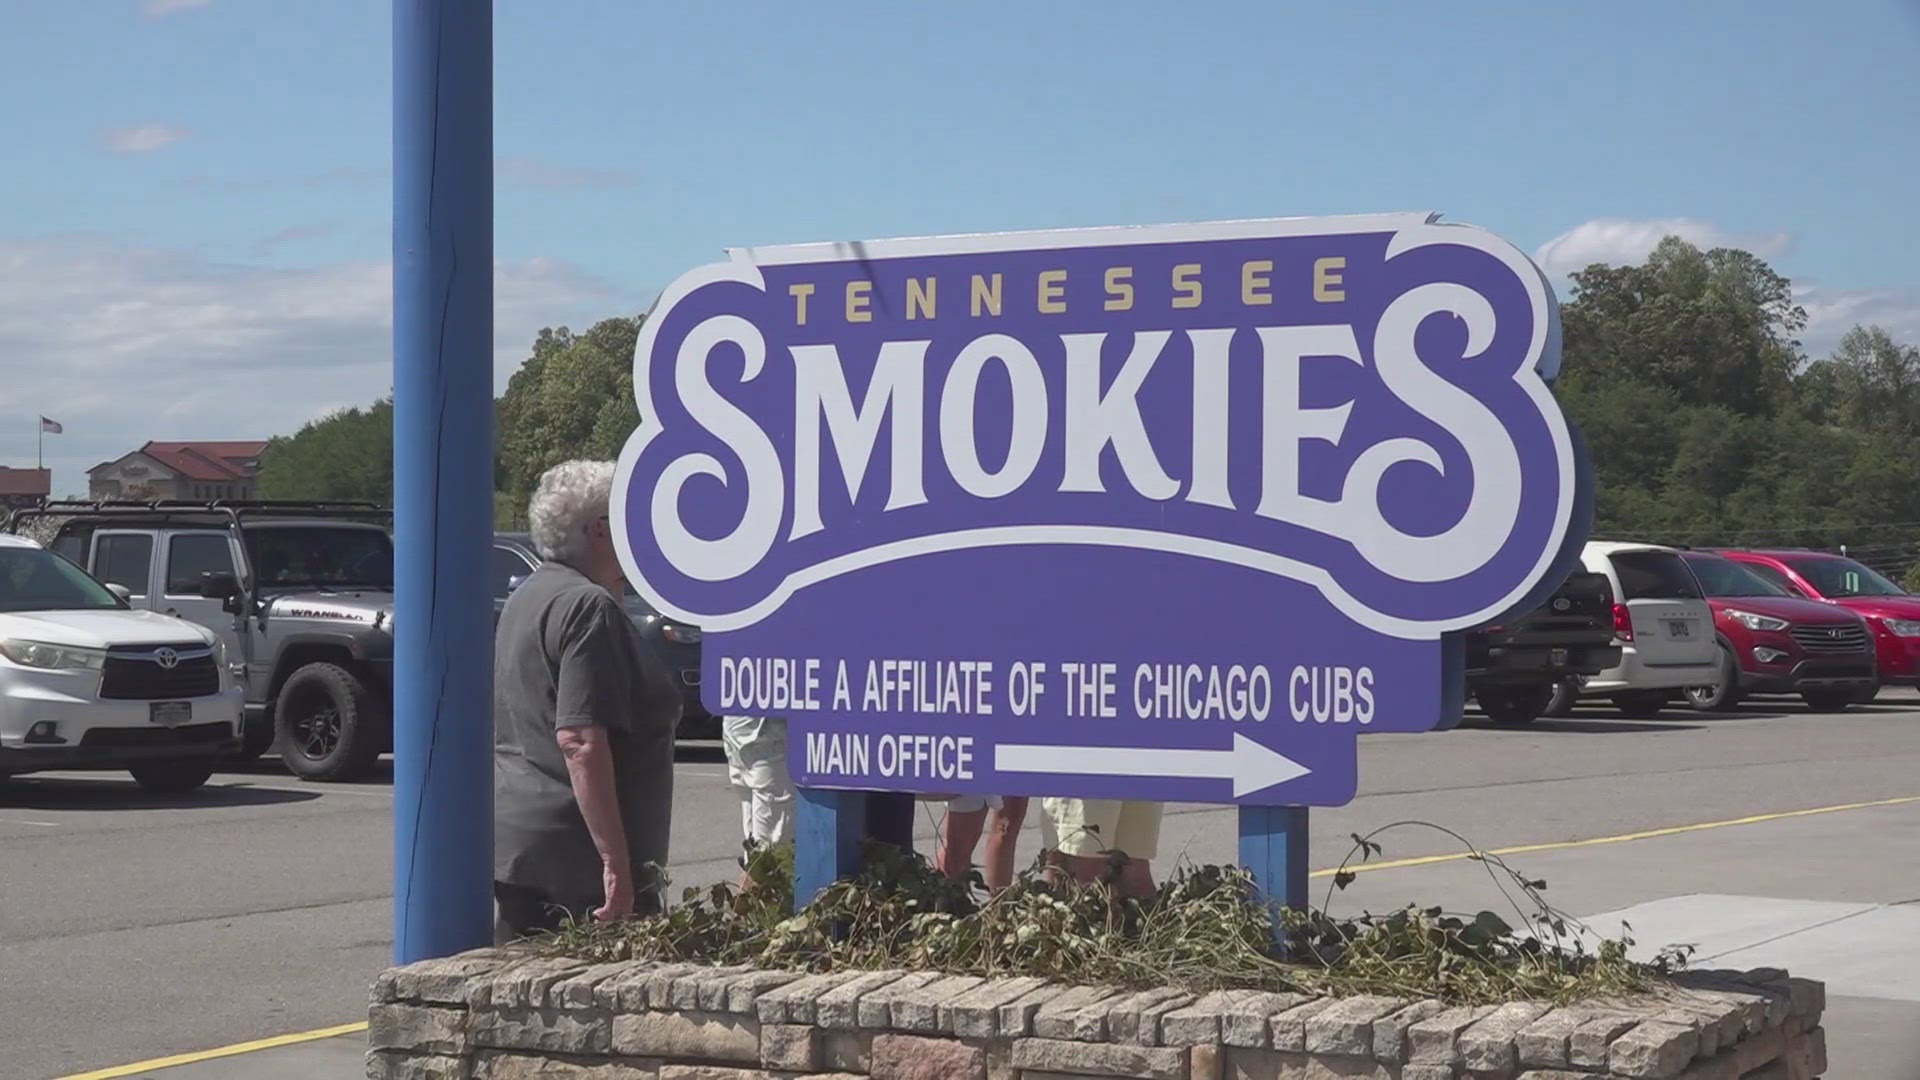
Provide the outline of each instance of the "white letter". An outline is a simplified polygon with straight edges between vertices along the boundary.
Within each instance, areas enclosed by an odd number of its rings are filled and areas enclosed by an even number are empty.
[[[822,529],[819,507],[821,459],[820,428],[823,417],[838,456],[849,499],[856,499],[877,440],[880,423],[892,407],[891,484],[886,511],[927,502],[922,483],[923,415],[923,370],[928,341],[883,342],[861,406],[856,412],[835,345],[802,345],[789,348],[795,364],[794,511],[790,538],[798,538]]]
[[[1046,386],[1036,358],[1020,341],[1005,334],[988,334],[975,339],[962,349],[949,372],[942,394],[940,421],[942,449],[949,471],[962,489],[980,498],[997,498],[1015,491],[1034,471],[1044,446],[1047,420]],[[1007,458],[998,472],[987,473],[981,465],[974,436],[975,400],[981,373],[989,360],[999,360],[1009,375],[1012,393],[1012,427]]]
[[[1350,402],[1331,408],[1303,408],[1300,404],[1300,370],[1303,357],[1332,356],[1361,366],[1357,341],[1350,326],[1340,325],[1257,328],[1263,346],[1262,497],[1255,514],[1342,537],[1340,504],[1299,494],[1300,443],[1312,438],[1337,445],[1352,407]]]
[[[756,378],[764,366],[765,340],[747,319],[734,315],[716,315],[705,320],[690,331],[679,347],[675,368],[675,389],[688,415],[738,455],[748,498],[739,524],[726,536],[710,540],[694,535],[681,521],[678,504],[681,491],[693,476],[709,476],[727,485],[726,471],[710,454],[689,453],[668,463],[662,471],[651,500],[652,522],[660,552],[680,573],[699,581],[723,581],[747,573],[766,556],[775,539],[784,504],[784,481],[780,460],[770,439],[746,414],[715,390],[707,378],[706,360],[715,347],[726,342],[740,346],[745,356],[742,383]]]
[[[1111,442],[1121,469],[1137,492],[1153,500],[1171,499],[1178,492],[1180,484],[1168,476],[1160,464],[1144,428],[1137,399],[1142,384],[1171,335],[1168,331],[1137,331],[1130,352],[1104,396],[1101,391],[1101,347],[1106,334],[1062,334],[1066,355],[1064,407],[1064,447],[1065,469],[1060,491],[1103,492],[1099,463],[1105,446]]]
[[[1413,438],[1390,439],[1370,447],[1357,458],[1342,488],[1343,534],[1370,563],[1383,572],[1412,583],[1454,580],[1477,569],[1503,547],[1517,515],[1521,484],[1517,449],[1499,419],[1481,402],[1422,363],[1415,349],[1415,332],[1429,315],[1452,311],[1467,324],[1466,359],[1481,355],[1494,337],[1496,317],[1491,305],[1476,291],[1458,284],[1434,283],[1413,288],[1391,303],[1376,325],[1373,356],[1382,381],[1392,393],[1455,438],[1467,455],[1472,487],[1469,503],[1458,522],[1437,536],[1410,536],[1392,527],[1379,511],[1379,483],[1386,469],[1402,461],[1418,462],[1444,474],[1443,461],[1431,445]]]
[[[1234,328],[1187,330],[1193,352],[1192,480],[1186,501],[1234,509],[1228,485],[1229,353]]]

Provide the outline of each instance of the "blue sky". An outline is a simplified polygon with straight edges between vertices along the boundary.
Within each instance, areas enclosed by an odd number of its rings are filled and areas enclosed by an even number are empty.
[[[1634,261],[1665,231],[1753,248],[1794,280],[1809,311],[1808,351],[1822,353],[1854,321],[1877,321],[1920,343],[1920,226],[1911,207],[1920,149],[1920,6],[1910,0],[1837,2],[1276,4],[992,3],[641,4],[627,0],[510,0],[496,4],[497,376],[502,386],[538,327],[639,311],[665,281],[730,245],[1074,225],[1431,209],[1505,234],[1557,273],[1593,260]],[[69,434],[47,439],[58,491],[79,491],[85,468],[153,438],[262,438],[388,389],[390,5],[380,0],[66,0],[10,6],[0,61],[11,147],[0,183],[0,464],[32,465],[36,414],[63,420]]]

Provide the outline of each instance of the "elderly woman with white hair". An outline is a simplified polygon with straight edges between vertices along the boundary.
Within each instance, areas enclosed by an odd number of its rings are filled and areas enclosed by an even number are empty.
[[[511,596],[497,623],[495,672],[495,796],[497,936],[503,941],[558,928],[566,919],[608,921],[657,909],[667,855],[673,786],[673,738],[682,706],[670,670],[646,647],[620,599],[627,586],[610,527],[613,463],[577,461],[556,466],[542,477],[528,512],[534,546],[545,561]]]

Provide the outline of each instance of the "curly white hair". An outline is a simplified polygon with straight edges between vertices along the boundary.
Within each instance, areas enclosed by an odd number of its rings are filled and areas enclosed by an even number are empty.
[[[584,558],[587,531],[592,522],[609,512],[615,469],[614,462],[577,460],[556,465],[543,474],[529,505],[529,520],[532,544],[543,559],[577,567]]]

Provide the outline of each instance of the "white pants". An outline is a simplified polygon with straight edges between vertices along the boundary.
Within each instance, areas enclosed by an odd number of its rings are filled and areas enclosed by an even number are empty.
[[[729,783],[740,801],[743,837],[764,847],[779,844],[792,838],[793,808],[793,786],[787,765],[784,721],[765,721],[758,725],[735,723],[723,736],[727,759]]]

